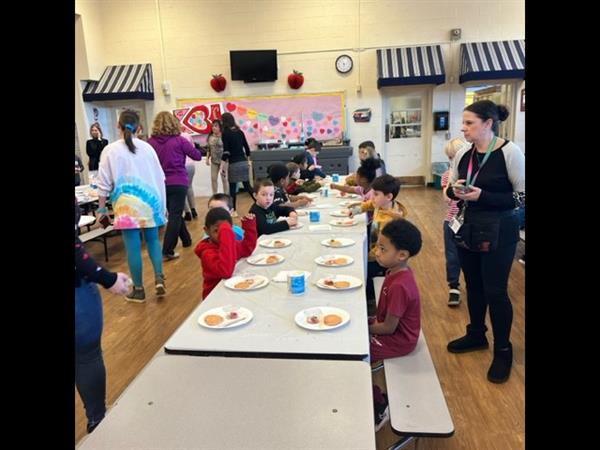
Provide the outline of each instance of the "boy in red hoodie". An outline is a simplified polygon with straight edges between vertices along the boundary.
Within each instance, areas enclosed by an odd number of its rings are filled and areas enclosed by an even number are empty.
[[[218,283],[222,279],[230,278],[233,274],[236,263],[240,258],[250,256],[255,249],[257,240],[256,221],[254,214],[248,214],[242,218],[241,222],[244,233],[243,241],[236,241],[232,226],[232,220],[229,212],[222,208],[213,208],[207,212],[204,229],[208,237],[199,242],[195,249],[195,253],[201,260],[204,280],[202,298],[205,299]]]

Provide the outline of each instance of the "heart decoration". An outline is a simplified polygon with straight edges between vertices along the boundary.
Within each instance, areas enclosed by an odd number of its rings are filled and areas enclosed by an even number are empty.
[[[207,117],[209,117],[209,111],[206,105],[198,105],[191,108],[183,118],[181,121],[184,126],[199,134],[206,134],[210,133],[211,129],[210,124],[206,120]]]
[[[252,109],[248,109],[247,114],[250,119],[254,120],[256,118],[257,114],[257,112],[256,111]]]
[[[335,127],[334,130],[334,131],[336,134],[341,130],[337,127]]]
[[[315,112],[312,113],[312,118],[317,122],[323,119],[324,117],[325,116],[321,113],[315,111]]]
[[[236,109],[236,105],[232,103],[228,102],[226,105],[226,107],[227,111],[232,112]]]
[[[336,120],[334,120],[333,123],[333,125],[338,125],[338,121]]]
[[[254,123],[252,126],[256,129],[258,128],[258,123]]]
[[[240,115],[245,115],[247,111],[247,108],[239,106],[237,106],[237,109]]]
[[[332,130],[330,129],[325,130],[327,131],[327,134],[331,134],[332,132]]]
[[[268,119],[268,115],[264,113],[258,113],[257,117],[259,121],[266,121]]]
[[[324,134],[325,131],[322,127],[320,130],[319,128],[319,132],[320,134]]]
[[[327,116],[327,120],[330,121],[333,119],[333,116],[329,116],[331,115]]]
[[[288,123],[289,122],[285,121],[283,123],[282,121],[282,125],[285,127],[287,127]]]
[[[271,125],[274,126],[278,124],[280,120],[279,117],[271,116],[269,116],[268,120]]]

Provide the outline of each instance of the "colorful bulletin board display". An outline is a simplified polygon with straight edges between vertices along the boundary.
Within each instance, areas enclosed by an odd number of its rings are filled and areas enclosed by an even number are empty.
[[[225,112],[230,112],[246,136],[251,146],[266,140],[279,140],[289,142],[299,141],[312,137],[320,141],[334,139],[341,139],[345,128],[345,97],[343,92],[334,92],[330,93],[262,96],[250,97],[235,97],[219,99],[177,99],[177,108],[172,111],[192,135],[206,136],[210,133],[212,120],[219,118]]]

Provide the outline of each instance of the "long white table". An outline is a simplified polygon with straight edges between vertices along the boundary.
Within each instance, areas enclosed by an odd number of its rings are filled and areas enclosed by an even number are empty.
[[[308,270],[313,274],[308,278],[306,294],[295,297],[288,292],[287,283],[270,282],[266,287],[251,291],[233,291],[225,287],[223,280],[192,313],[165,344],[165,352],[179,354],[284,358],[333,359],[346,359],[365,360],[369,353],[369,340],[365,294],[364,251],[365,233],[344,234],[356,241],[356,245],[337,249],[322,246],[320,242],[328,237],[324,235],[300,234],[294,235],[286,232],[277,234],[292,239],[293,245],[282,249],[267,249],[257,246],[254,254],[270,251],[283,255],[286,259],[282,263],[271,266],[252,266],[243,259],[236,266],[235,274],[246,272],[260,274],[271,278],[282,270]],[[351,318],[349,323],[339,328],[325,331],[310,331],[300,327],[294,321],[295,314],[304,309],[317,306],[335,306],[347,311]],[[198,324],[198,318],[204,311],[229,304],[234,304],[250,309],[255,315],[250,322],[239,327],[223,329],[208,329]],[[355,276],[363,281],[363,286],[352,290],[334,292],[319,288],[313,284],[320,278],[330,274],[342,274]],[[354,263],[348,266],[336,268],[318,266],[314,261],[314,257],[333,253],[344,254],[354,258]]]
[[[132,449],[207,450],[230,449],[280,450],[285,449],[356,449],[367,450],[376,448],[373,418],[370,366],[365,362],[347,361],[342,364],[332,361],[229,358],[200,358],[170,355],[155,357],[124,392],[95,431],[84,439],[77,448],[81,450]]]

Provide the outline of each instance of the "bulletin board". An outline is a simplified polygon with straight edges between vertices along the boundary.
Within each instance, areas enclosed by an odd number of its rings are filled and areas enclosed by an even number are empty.
[[[250,145],[267,140],[298,141],[312,137],[320,141],[334,139],[341,139],[345,128],[345,97],[343,92],[333,92],[331,93],[261,96],[220,98],[177,99],[177,109],[172,111],[188,131],[193,135],[206,135],[210,133],[212,120],[219,118],[225,112],[230,112],[235,118],[237,123],[245,134]]]

